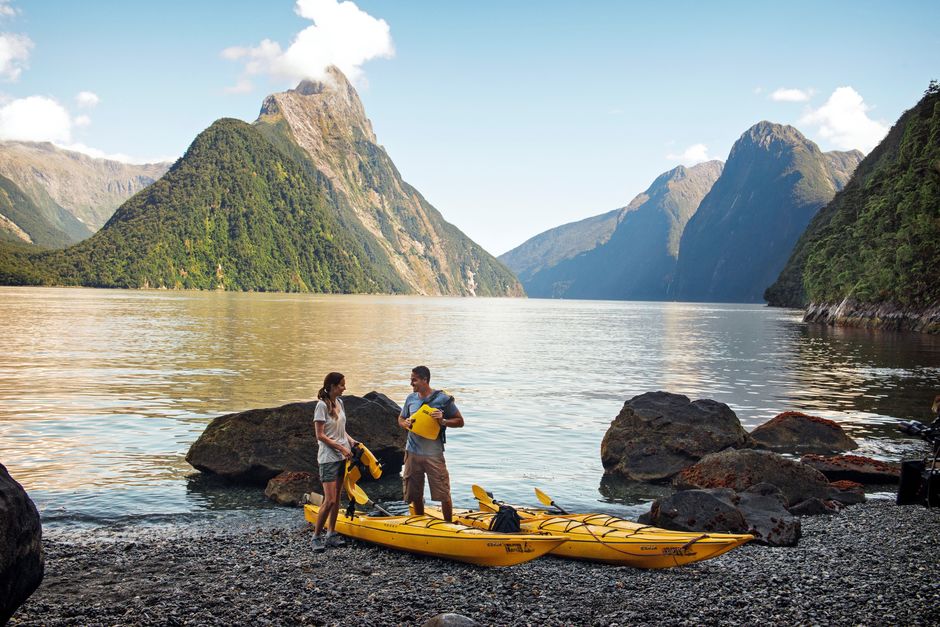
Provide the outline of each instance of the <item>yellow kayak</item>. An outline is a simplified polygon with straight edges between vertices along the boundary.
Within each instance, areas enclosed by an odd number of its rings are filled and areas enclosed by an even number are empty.
[[[624,528],[592,524],[591,519],[599,520],[607,515],[587,514],[561,516],[548,514],[541,517],[522,517],[521,528],[523,533],[547,533],[567,541],[552,549],[551,554],[560,557],[650,569],[665,568],[683,565],[716,557],[753,539],[752,535],[695,533],[665,530],[611,517],[615,523],[630,523],[638,528]],[[480,529],[488,529],[495,513],[470,510],[454,510],[454,518],[457,522]],[[439,516],[439,510],[425,506],[425,512]],[[512,537],[516,534],[504,534]]]
[[[341,511],[337,519],[335,530],[342,535],[400,550],[485,566],[509,566],[525,562],[542,556],[565,542],[565,538],[547,534],[501,534],[457,523],[447,523],[439,518],[423,515],[371,517],[357,512],[351,518]],[[315,524],[319,507],[315,504],[305,504],[304,509],[306,520]]]

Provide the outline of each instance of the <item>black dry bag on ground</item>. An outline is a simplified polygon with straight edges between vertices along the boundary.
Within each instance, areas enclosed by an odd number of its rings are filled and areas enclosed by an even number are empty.
[[[491,521],[490,530],[495,532],[506,533],[519,532],[521,528],[519,515],[513,507],[506,505],[500,505],[498,511]]]

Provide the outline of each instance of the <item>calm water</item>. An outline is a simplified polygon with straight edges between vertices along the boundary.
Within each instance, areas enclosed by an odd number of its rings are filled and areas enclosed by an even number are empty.
[[[600,509],[636,516],[655,493],[602,482],[599,448],[602,436],[627,399],[648,391],[663,390],[726,402],[749,430],[785,410],[802,410],[838,421],[863,444],[862,453],[894,460],[918,446],[893,430],[896,419],[926,419],[940,380],[940,337],[832,329],[803,325],[800,312],[755,306],[670,303],[170,292],[75,289],[0,288],[0,460],[37,502],[47,525],[116,521],[197,519],[212,512],[268,508],[258,491],[225,489],[196,477],[183,457],[208,422],[219,414],[312,399],[327,370],[344,371],[351,395],[380,390],[400,403],[407,393],[411,366],[429,364],[434,384],[455,394],[468,427],[449,433],[448,456],[456,504],[472,506],[469,485],[479,482],[507,500],[533,503],[532,488],[537,485],[575,509]]]

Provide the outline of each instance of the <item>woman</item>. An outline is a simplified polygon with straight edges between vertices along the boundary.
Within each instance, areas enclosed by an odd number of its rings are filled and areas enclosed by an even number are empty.
[[[324,379],[323,386],[317,394],[319,401],[315,409],[314,423],[318,446],[318,463],[324,498],[318,514],[313,543],[313,551],[318,552],[324,551],[327,546],[344,546],[346,541],[334,531],[338,514],[340,486],[345,472],[345,460],[351,458],[351,448],[358,444],[346,431],[346,416],[341,396],[345,390],[345,378],[341,373],[331,372]],[[324,525],[327,530],[326,536],[322,536]]]

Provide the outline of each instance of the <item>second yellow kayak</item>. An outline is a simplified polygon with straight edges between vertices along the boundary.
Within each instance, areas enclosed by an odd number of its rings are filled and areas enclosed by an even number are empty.
[[[567,541],[552,549],[550,553],[560,557],[650,569],[667,568],[714,558],[753,539],[749,534],[714,534],[671,531],[643,525],[603,514],[571,514],[562,516],[545,513],[534,517],[529,509],[530,517],[522,516],[521,527],[523,533],[547,533]],[[454,517],[457,522],[488,530],[495,513],[487,511],[455,510]],[[439,515],[439,511],[426,507],[426,512]],[[612,523],[604,525],[597,522]]]

